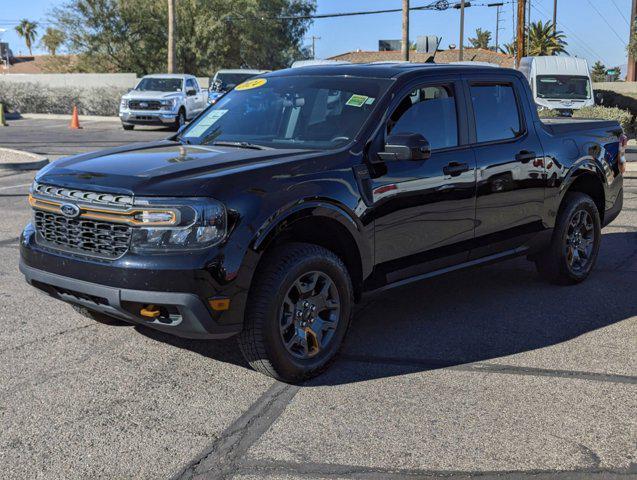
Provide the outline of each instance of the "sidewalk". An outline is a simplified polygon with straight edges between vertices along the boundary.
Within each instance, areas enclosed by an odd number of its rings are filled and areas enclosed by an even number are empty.
[[[49,159],[47,157],[28,152],[5,148],[0,148],[0,170],[37,170],[43,167],[49,163]]]

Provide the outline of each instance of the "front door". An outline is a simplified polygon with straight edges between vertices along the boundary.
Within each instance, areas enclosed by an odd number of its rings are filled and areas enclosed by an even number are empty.
[[[407,89],[402,96],[398,96],[383,132],[384,136],[399,133],[420,133],[429,141],[432,151],[430,159],[417,161],[393,160],[372,164],[373,207],[375,226],[375,262],[388,283],[464,261],[468,258],[470,246],[474,236],[476,173],[474,154],[467,141],[467,129],[463,89],[459,81],[421,84]],[[384,140],[376,147],[383,148]]]

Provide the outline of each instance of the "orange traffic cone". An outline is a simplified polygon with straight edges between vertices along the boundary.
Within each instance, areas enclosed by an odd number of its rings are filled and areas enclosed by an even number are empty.
[[[79,123],[79,119],[77,106],[74,106],[73,109],[72,115],[72,119],[69,128],[72,129],[80,129],[82,128]]]

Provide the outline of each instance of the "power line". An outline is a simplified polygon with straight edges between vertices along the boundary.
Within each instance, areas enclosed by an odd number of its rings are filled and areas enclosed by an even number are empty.
[[[608,26],[611,30],[624,46],[626,46],[625,42],[616,31],[612,25],[608,21],[594,5],[590,0],[586,0],[589,4]]]
[[[605,64],[609,64],[591,48],[588,45],[588,44],[563,22],[558,20],[558,24],[567,31],[567,32],[578,40],[584,50],[594,58],[601,61]],[[547,18],[548,14],[542,10],[536,5],[533,5],[533,7],[536,11]]]
[[[622,17],[627,25],[630,27],[630,23],[628,19],[624,13],[617,5],[615,2],[615,0],[611,0],[612,4],[614,5],[618,12]]]

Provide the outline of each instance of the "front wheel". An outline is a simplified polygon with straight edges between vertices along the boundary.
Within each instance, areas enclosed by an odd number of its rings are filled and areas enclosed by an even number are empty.
[[[578,192],[572,192],[567,194],[560,209],[550,245],[547,249],[539,254],[535,260],[537,270],[543,278],[553,283],[565,285],[578,283],[583,281],[588,277],[596,262],[601,241],[601,223],[599,213],[596,205],[589,195]]]
[[[128,130],[129,131],[134,129],[134,125],[130,124],[122,124],[124,130]]]
[[[324,370],[336,356],[348,328],[353,300],[351,281],[346,268],[340,258],[330,251],[317,245],[298,243],[290,243],[277,248],[266,257],[255,276],[248,301],[244,329],[239,338],[240,348],[247,361],[255,370],[283,381],[294,383],[316,376]]]
[[[186,122],[186,116],[185,112],[182,107],[182,109],[180,109],[173,125],[172,128],[174,131],[178,131]]]

